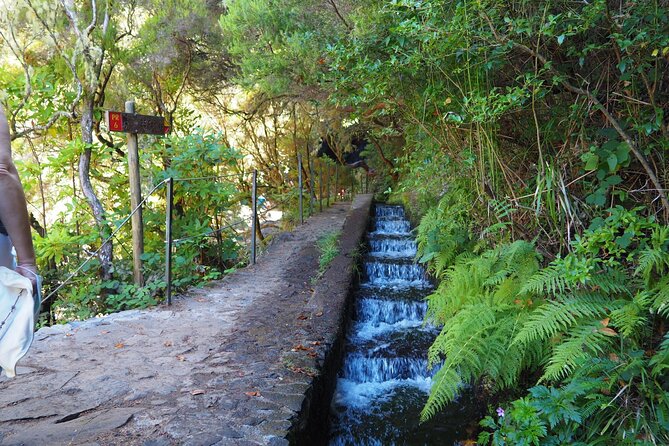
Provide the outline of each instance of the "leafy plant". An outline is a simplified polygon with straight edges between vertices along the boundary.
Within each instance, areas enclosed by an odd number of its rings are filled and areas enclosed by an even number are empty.
[[[339,240],[341,233],[340,231],[334,231],[321,236],[316,243],[319,253],[319,257],[318,261],[319,267],[316,276],[311,280],[315,282],[322,276],[336,256],[340,253]]]

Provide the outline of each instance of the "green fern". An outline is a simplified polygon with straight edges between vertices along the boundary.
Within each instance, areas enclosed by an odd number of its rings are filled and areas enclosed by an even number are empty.
[[[669,368],[669,333],[666,333],[657,351],[651,359],[649,363],[652,367],[652,372],[653,376],[657,377],[666,376],[666,372]]]
[[[531,293],[539,295],[546,293],[547,294],[551,294],[564,293],[569,284],[567,279],[563,273],[562,269],[555,264],[551,264],[537,272],[537,273],[526,281],[521,291],[525,293]]]
[[[651,282],[654,275],[662,276],[669,267],[669,252],[666,246],[669,241],[669,227],[666,226],[654,227],[651,235],[650,246],[640,252],[638,260],[638,265],[634,273],[642,276],[647,287],[651,287]]]
[[[494,379],[499,378],[504,367],[518,370],[521,366],[510,364],[510,359],[515,359],[518,363],[522,363],[522,355],[517,355],[513,358],[507,356],[509,340],[514,325],[512,318],[508,318],[510,307],[494,308],[484,303],[466,306],[452,317],[437,337],[427,353],[430,367],[444,361],[435,377],[430,395],[421,415],[422,420],[430,418],[446,404],[454,400],[461,385],[483,376],[489,376]],[[501,387],[516,382],[516,377],[511,378],[505,374],[503,381],[499,383]]]
[[[514,343],[528,344],[540,340],[546,340],[560,333],[568,331],[573,327],[579,326],[583,319],[602,318],[606,317],[610,310],[622,304],[598,294],[580,293],[581,294],[568,296],[558,295],[554,301],[548,301],[541,305],[532,312],[514,340]]]
[[[627,301],[623,306],[611,312],[611,321],[612,325],[619,329],[620,333],[627,338],[631,338],[641,330],[645,326],[648,324],[648,311],[652,301],[652,294],[646,291],[642,291],[637,293],[631,301]]]
[[[433,385],[427,402],[420,415],[421,422],[425,422],[431,418],[448,404],[456,398],[460,390],[465,384],[456,370],[452,369],[440,368],[433,378]]]
[[[626,273],[620,270],[612,268],[608,268],[603,270],[597,271],[589,276],[586,281],[587,286],[597,289],[606,294],[624,294],[628,296],[633,295],[628,285],[629,279]]]
[[[423,419],[427,419],[456,397],[460,385],[486,376],[500,388],[507,388],[516,384],[522,371],[536,366],[545,349],[540,343],[532,346],[510,344],[529,311],[519,292],[522,284],[538,270],[538,257],[532,244],[525,242],[516,242],[511,244],[504,244],[493,250],[489,250],[476,257],[466,256],[460,257],[445,273],[444,280],[433,294],[428,297],[428,318],[444,326],[428,351],[428,359],[431,366],[444,362],[434,380],[432,391],[422,415]]]
[[[659,282],[654,289],[654,294],[653,301],[651,305],[651,309],[658,314],[665,317],[669,317],[669,276],[664,276]]]
[[[591,357],[594,355],[602,354],[611,343],[612,334],[607,334],[600,320],[590,320],[570,330],[567,338],[561,342],[554,348],[544,373],[540,381],[545,381],[547,380],[556,381],[566,377],[577,367],[580,361]]]
[[[416,228],[417,258],[420,263],[425,263],[428,271],[440,279],[461,253],[467,250],[471,243],[470,232],[466,223],[468,214],[467,200],[457,201],[452,197],[461,195],[466,196],[470,194],[460,191],[460,193],[452,193],[442,198],[437,206],[427,211]]]

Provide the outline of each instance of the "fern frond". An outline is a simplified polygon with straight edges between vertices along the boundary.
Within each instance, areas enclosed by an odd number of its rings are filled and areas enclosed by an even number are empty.
[[[669,254],[663,250],[650,248],[642,251],[639,255],[638,262],[638,266],[635,271],[635,275],[641,274],[647,286],[650,283],[651,277],[654,271],[662,272],[669,264]]]
[[[657,351],[650,360],[649,364],[653,367],[652,370],[652,375],[656,377],[660,377],[665,376],[666,370],[669,369],[669,332],[664,337],[664,338]]]
[[[463,385],[463,381],[454,369],[449,369],[441,368],[433,378],[433,385],[426,404],[421,412],[420,418],[421,422],[425,422],[434,416],[438,412],[455,399]]]
[[[499,284],[507,278],[513,276],[525,279],[533,275],[539,269],[538,256],[534,244],[521,240],[508,244],[502,245],[489,254],[490,258],[495,261],[491,269],[493,272],[485,282],[486,286],[494,286]]]
[[[546,293],[547,294],[553,294],[564,293],[568,285],[568,281],[564,275],[562,269],[553,264],[552,264],[540,270],[526,281],[524,285],[521,289],[521,293],[532,293],[538,295]]]
[[[608,269],[605,271],[600,271],[590,274],[587,280],[587,285],[598,288],[603,292],[609,294],[625,294],[631,297],[632,293],[628,286],[629,280],[628,276],[624,272],[617,269]]]
[[[664,275],[667,268],[669,268],[669,253],[665,248],[666,241],[669,241],[669,227],[665,226],[658,226],[653,229],[650,246],[640,252],[638,260],[638,266],[635,271],[635,275],[641,274],[646,285],[649,286],[654,273],[660,276]]]
[[[496,319],[494,310],[484,304],[465,306],[448,321],[428,350],[428,361],[431,366],[440,362],[445,357],[444,367],[452,364],[467,365],[471,368],[477,369],[479,360],[476,356],[478,351],[482,346],[483,333],[495,324]]]
[[[545,340],[576,325],[580,318],[603,318],[613,308],[620,306],[620,304],[598,294],[580,294],[576,296],[559,296],[557,300],[547,302],[535,309],[529,316],[526,322],[514,340],[514,343],[525,344],[539,340]]]
[[[433,379],[433,386],[422,416],[425,420],[455,398],[461,384],[487,375],[501,388],[506,388],[516,383],[525,363],[524,350],[519,346],[510,349],[510,341],[523,315],[517,314],[517,307],[512,305],[492,307],[482,303],[465,307],[450,319],[435,340],[428,352],[428,363],[432,366],[441,362],[441,368]]]
[[[510,307],[510,311],[498,315],[496,324],[493,330],[490,330],[486,339],[486,344],[490,346],[486,353],[482,366],[485,375],[490,377],[497,390],[509,388],[516,384],[522,371],[528,366],[526,359],[527,347],[519,345],[511,345],[515,332],[520,325],[520,321],[524,318],[526,312],[518,312],[516,307]]]
[[[613,338],[611,335],[607,335],[602,326],[600,320],[590,320],[588,323],[582,324],[571,330],[567,339],[559,343],[554,349],[544,373],[540,381],[555,381],[566,377],[577,367],[579,360],[591,357],[594,354],[602,354]]]
[[[655,288],[655,295],[653,301],[651,305],[651,309],[657,313],[665,317],[669,317],[669,276],[664,276],[660,281]]]
[[[651,294],[646,291],[638,292],[632,300],[627,302],[621,307],[611,312],[611,323],[626,337],[631,337],[641,328],[645,327],[648,321],[648,310],[651,304],[652,298]]]

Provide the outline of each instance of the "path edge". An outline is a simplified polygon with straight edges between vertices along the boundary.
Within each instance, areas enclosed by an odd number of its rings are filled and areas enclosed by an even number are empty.
[[[355,197],[344,223],[339,243],[340,251],[323,275],[323,279],[314,286],[314,291],[307,308],[316,324],[316,331],[323,337],[324,356],[318,371],[305,395],[300,412],[292,421],[292,425],[286,437],[291,445],[327,445],[327,434],[330,405],[336,384],[338,370],[341,365],[346,331],[352,306],[352,297],[350,291],[358,279],[358,271],[363,240],[368,227],[373,199],[373,194],[362,194]]]

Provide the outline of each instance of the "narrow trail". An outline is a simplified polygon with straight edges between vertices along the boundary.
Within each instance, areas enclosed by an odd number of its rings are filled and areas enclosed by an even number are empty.
[[[315,370],[299,362],[303,357],[317,369],[326,347],[328,335],[318,323],[322,312],[310,312],[307,305],[313,292],[311,279],[317,268],[317,253],[314,242],[325,233],[341,229],[351,207],[351,203],[337,203],[293,231],[279,235],[256,265],[236,272],[204,288],[191,290],[169,307],[128,311],[101,318],[38,330],[30,353],[20,362],[16,379],[0,378],[0,445],[139,445],[148,446],[177,445],[285,445],[287,432],[301,406]]]

